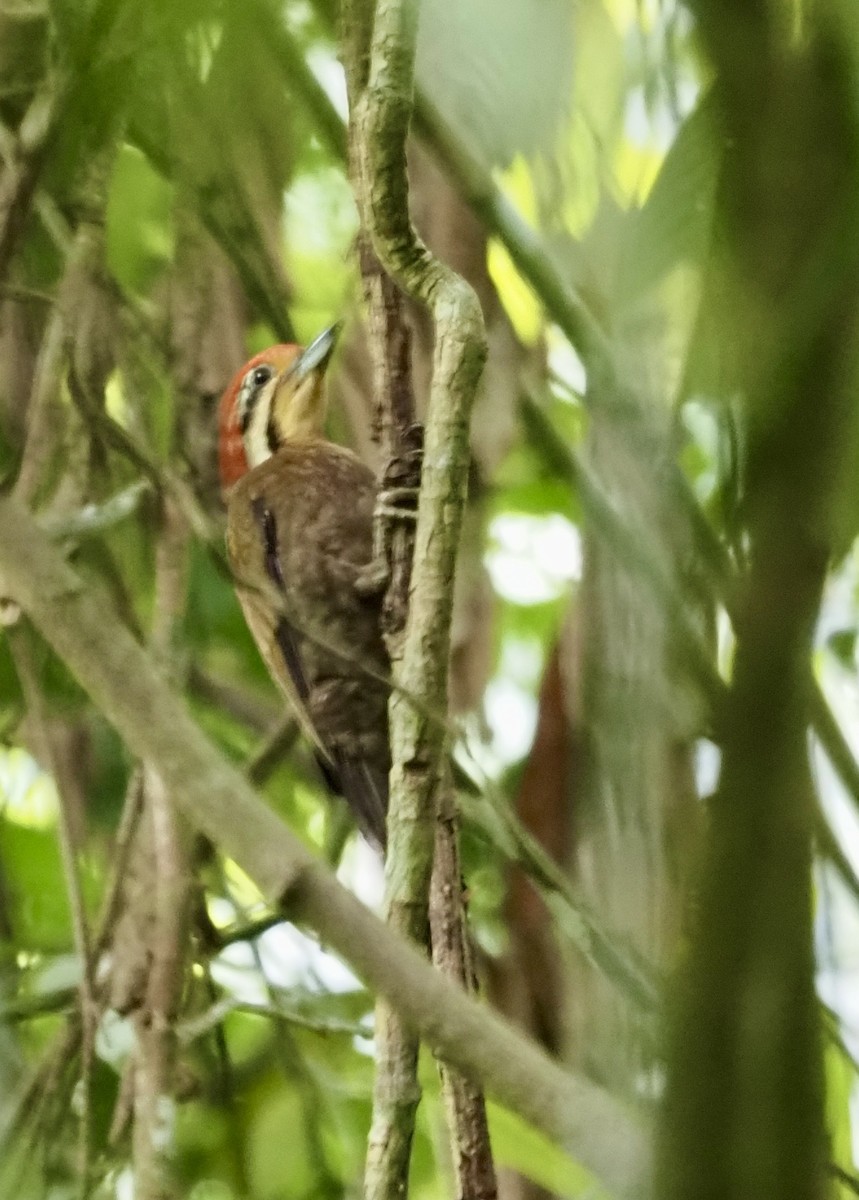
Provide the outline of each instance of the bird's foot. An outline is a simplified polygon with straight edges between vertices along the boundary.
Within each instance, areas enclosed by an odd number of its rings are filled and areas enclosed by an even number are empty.
[[[412,521],[416,520],[416,513],[419,487],[411,487],[395,486],[383,488],[379,493],[376,503],[376,517],[388,520],[395,520]]]
[[[417,423],[410,426],[402,435],[400,451],[387,463],[383,477],[380,498],[393,493],[401,494],[404,500],[411,499],[412,507],[416,507],[417,495],[420,486],[423,455],[423,426]]]
[[[359,571],[355,580],[355,589],[359,596],[366,598],[371,598],[379,595],[385,591],[390,579],[390,568],[385,558],[376,558],[365,564]]]
[[[377,596],[386,590],[391,578],[391,569],[386,549],[389,539],[385,532],[395,522],[412,522],[416,520],[423,448],[423,430],[421,425],[415,423],[406,432],[403,452],[392,459],[386,467],[375,505],[374,555],[372,560],[360,569],[354,585],[358,594],[369,598]]]

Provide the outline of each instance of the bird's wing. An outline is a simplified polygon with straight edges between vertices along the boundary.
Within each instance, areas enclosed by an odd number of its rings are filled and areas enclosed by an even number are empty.
[[[258,497],[251,501],[250,508],[263,551],[262,563],[266,588],[256,574],[253,563],[247,578],[235,573],[236,590],[247,622],[268,669],[292,709],[301,729],[319,754],[327,754],[322,739],[311,718],[306,705],[309,687],[301,655],[298,635],[284,610],[277,612],[277,598],[268,593],[272,587],[283,597],[285,592],[280,556],[278,550],[276,524],[263,499]],[[231,548],[231,562],[236,566],[235,556]]]
[[[387,776],[383,779],[363,760],[347,754],[339,747],[329,747],[315,726],[307,707],[310,688],[301,652],[299,633],[284,612],[278,613],[272,623],[270,606],[260,592],[242,586],[238,580],[240,601],[250,628],[274,677],[294,711],[300,726],[313,745],[316,758],[327,785],[334,794],[342,795],[355,814],[364,833],[383,849],[386,840]],[[276,519],[262,497],[256,497],[250,505],[263,543],[265,573],[268,581],[283,596],[286,592]]]

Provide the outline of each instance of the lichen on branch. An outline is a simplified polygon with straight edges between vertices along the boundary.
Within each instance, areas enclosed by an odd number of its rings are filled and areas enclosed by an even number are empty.
[[[425,434],[423,472],[418,512],[412,589],[399,682],[422,700],[423,711],[445,711],[447,702],[447,682],[453,578],[464,506],[469,459],[468,436],[471,410],[487,351],[481,308],[474,291],[458,274],[434,258],[416,234],[409,215],[405,146],[412,106],[417,6],[415,0],[379,0],[376,6],[366,83],[358,97],[354,119],[362,190],[362,218],[378,259],[404,292],[428,308],[436,331],[432,381]],[[426,788],[431,792],[444,741],[444,731],[425,718],[418,707],[402,701],[392,706],[393,789],[399,788],[403,764],[420,765]],[[417,783],[418,770],[410,772],[411,783]]]
[[[379,0],[375,7],[353,0],[345,12],[344,45],[351,103],[350,160],[363,229],[381,266],[404,292],[428,308],[434,326],[435,346],[405,634],[392,664],[396,686],[390,705],[392,766],[386,873],[386,915],[390,925],[419,944],[426,944],[431,872],[433,879],[433,942],[445,929],[457,935],[438,962],[462,982],[469,978],[466,928],[460,892],[456,818],[437,824],[442,794],[450,788],[446,770],[447,744],[444,725],[426,720],[425,712],[446,712],[454,574],[466,495],[471,411],[487,350],[482,315],[476,295],[461,277],[433,257],[417,235],[410,220],[406,144],[413,105],[415,44],[418,13],[417,0]],[[400,1195],[406,1186],[415,1108],[420,1094],[416,1074],[418,1045],[413,1034],[383,1002],[377,1009],[377,1073],[365,1187],[368,1200]],[[495,1196],[495,1181],[482,1092],[443,1069],[458,1194],[472,1199]],[[447,848],[433,866],[433,846]]]

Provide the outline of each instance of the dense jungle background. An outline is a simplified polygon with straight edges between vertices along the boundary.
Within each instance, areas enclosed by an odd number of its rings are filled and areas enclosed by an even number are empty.
[[[808,1198],[859,1195],[854,1159],[859,1041],[859,658],[859,9],[846,0],[420,0],[409,166],[411,216],[430,249],[469,280],[482,305],[489,350],[471,424],[468,501],[455,581],[449,688],[463,862],[481,996],[613,1108],[616,1125],[591,1107],[568,1138],[511,1104],[488,1078],[490,1132],[501,1197]],[[330,374],[330,434],[380,469],[369,333],[357,246],[360,220],[349,179],[342,18],[336,0],[0,0],[0,493],[34,513],[42,532],[142,646],[206,734],[283,820],[366,904],[380,908],[384,868],[325,786],[247,631],[225,563],[216,452],[218,398],[243,361],[273,342],[307,343],[335,320],[345,323]],[[309,921],[293,925],[220,845],[184,826],[164,832],[163,779],[130,750],[10,583],[11,544],[0,526],[0,1199],[303,1200],[361,1195],[374,1088],[373,992]],[[416,1200],[455,1194],[438,1069],[425,1046],[408,1193]],[[434,338],[426,310],[406,302],[417,407],[426,412]],[[611,1167],[632,1145],[626,1122],[654,1145],[620,1180]],[[169,1016],[169,1040],[147,1050],[154,1006]]]

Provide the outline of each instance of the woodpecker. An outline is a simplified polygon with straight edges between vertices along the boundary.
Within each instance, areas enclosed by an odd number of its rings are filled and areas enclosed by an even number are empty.
[[[367,838],[384,850],[390,762],[387,717],[389,663],[380,628],[382,591],[373,562],[373,519],[377,488],[373,474],[351,451],[328,440],[323,432],[327,403],[325,375],[340,327],[333,325],[304,349],[294,345],[277,345],[255,356],[238,371],[223,395],[219,411],[219,468],[227,509],[227,550],[238,598],[263,659],[314,746],[323,775],[333,791],[344,796]]]

